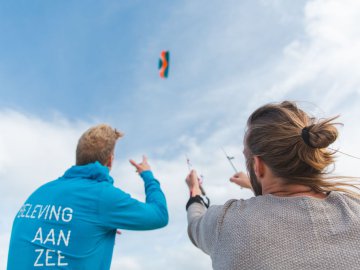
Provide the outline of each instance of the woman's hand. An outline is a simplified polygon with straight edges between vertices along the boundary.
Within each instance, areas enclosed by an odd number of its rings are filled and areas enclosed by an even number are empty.
[[[193,197],[197,195],[201,195],[202,193],[200,188],[199,179],[199,178],[195,170],[191,170],[191,171],[187,177],[186,178],[186,182],[188,186],[190,192],[190,196]]]
[[[247,174],[243,172],[239,172],[235,174],[230,178],[230,182],[232,182],[240,186],[240,187],[252,189],[251,183],[249,178]]]

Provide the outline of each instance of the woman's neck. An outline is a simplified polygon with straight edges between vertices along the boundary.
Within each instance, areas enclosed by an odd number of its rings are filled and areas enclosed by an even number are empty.
[[[317,192],[315,191],[310,187],[305,185],[295,184],[284,184],[284,182],[278,179],[277,180],[270,183],[266,185],[263,185],[262,190],[263,195],[270,194],[274,195],[275,196],[285,197],[306,196],[318,198],[322,199],[327,197],[327,194],[321,192]]]

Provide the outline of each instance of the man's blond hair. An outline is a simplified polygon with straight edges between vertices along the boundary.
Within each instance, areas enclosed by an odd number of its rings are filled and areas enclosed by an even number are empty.
[[[114,152],[116,142],[123,134],[110,126],[106,124],[100,124],[89,129],[81,136],[78,142],[76,152],[76,165],[84,165],[98,161],[103,165],[107,165],[108,162],[111,156]]]

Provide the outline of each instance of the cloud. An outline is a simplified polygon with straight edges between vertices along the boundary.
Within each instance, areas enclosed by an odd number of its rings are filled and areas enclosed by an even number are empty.
[[[315,101],[322,109],[330,110],[349,102],[349,98],[359,94],[360,79],[356,75],[360,58],[360,51],[358,50],[360,42],[360,33],[356,26],[360,22],[359,2],[347,0],[345,1],[322,1],[309,1],[305,8],[304,20],[305,35],[301,38],[293,40],[289,45],[285,47],[282,60],[277,67],[273,75],[277,79],[273,84],[270,91],[266,94],[266,98],[281,98],[285,96],[305,97],[311,101]]]
[[[75,147],[79,136],[86,125],[83,123],[72,123],[56,115],[52,120],[46,121],[34,116],[25,115],[25,114],[11,110],[2,110],[0,113],[0,122],[2,126],[2,131],[0,137],[0,174],[3,181],[3,187],[0,192],[1,198],[9,201],[14,201],[8,191],[13,189],[19,197],[25,199],[28,194],[28,191],[33,189],[48,180],[55,179],[59,176],[58,173],[74,163],[75,153]]]
[[[177,244],[176,246],[171,244],[166,245],[159,248],[151,254],[138,252],[137,255],[131,256],[124,256],[120,255],[113,260],[111,269],[144,270],[142,269],[155,270],[166,267],[168,269],[211,269],[211,261],[209,257],[205,255],[200,251],[196,249],[187,241],[186,243]]]
[[[141,270],[141,261],[144,259],[142,258],[121,256],[121,257],[113,259],[111,266],[114,269],[120,269],[137,270]]]

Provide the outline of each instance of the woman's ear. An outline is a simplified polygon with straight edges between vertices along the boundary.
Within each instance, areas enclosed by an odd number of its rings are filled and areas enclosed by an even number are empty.
[[[253,157],[254,161],[254,171],[258,179],[262,178],[264,176],[264,172],[265,168],[264,167],[264,163],[260,157],[259,156],[255,156]]]

